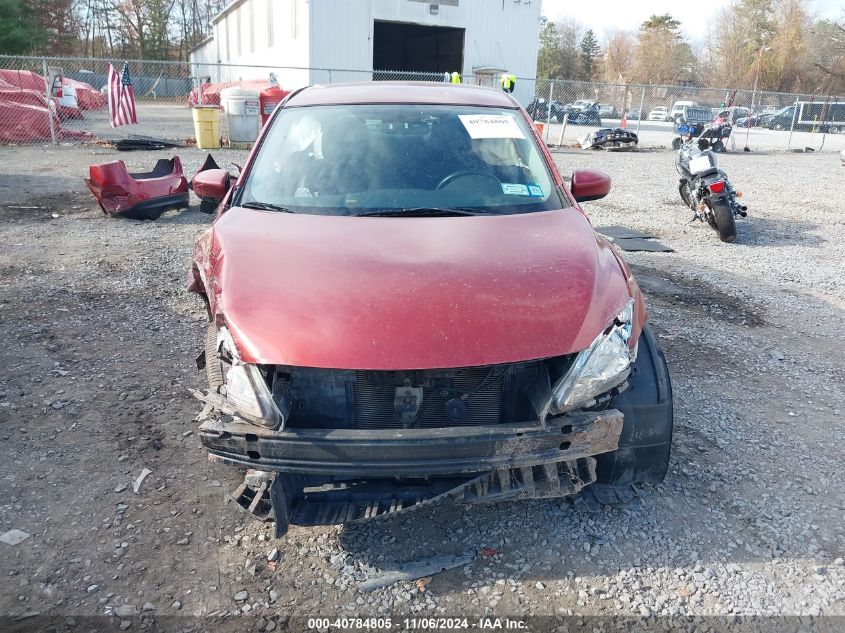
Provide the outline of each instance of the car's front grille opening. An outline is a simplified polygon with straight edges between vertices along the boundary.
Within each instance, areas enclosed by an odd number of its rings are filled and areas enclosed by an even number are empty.
[[[410,411],[397,411],[396,400],[398,390],[401,398],[402,387],[381,380],[375,375],[379,372],[356,372],[356,381],[353,388],[355,404],[355,417],[358,428],[400,428],[408,426],[430,428],[497,424],[501,422],[502,411],[503,385],[506,370],[491,375],[496,368],[480,367],[456,370],[452,376],[442,377],[432,385],[422,386],[417,403],[409,403]],[[413,404],[417,404],[417,411],[413,411]]]
[[[529,396],[534,383],[548,383],[548,371],[543,360],[518,363],[462,368],[396,371],[336,370],[286,367],[278,367],[276,377],[282,376],[289,383],[287,392],[293,400],[288,426],[294,428],[340,428],[363,429],[437,428],[537,422],[537,417]]]

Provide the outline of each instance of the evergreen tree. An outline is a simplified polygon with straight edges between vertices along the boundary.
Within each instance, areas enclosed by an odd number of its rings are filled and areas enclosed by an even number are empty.
[[[595,62],[600,52],[600,47],[596,37],[592,29],[588,29],[582,38],[580,46],[581,54],[581,67],[584,80],[589,81],[593,78],[595,67]]]
[[[0,0],[0,54],[27,54],[32,52],[37,45],[35,38],[35,31],[29,6],[26,0]]]

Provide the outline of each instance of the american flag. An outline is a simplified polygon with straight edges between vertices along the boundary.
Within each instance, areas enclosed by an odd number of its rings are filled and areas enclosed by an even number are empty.
[[[110,118],[112,127],[116,127],[121,125],[137,123],[137,114],[135,105],[134,92],[129,74],[128,63],[124,62],[120,75],[110,63],[108,67],[108,102]]]

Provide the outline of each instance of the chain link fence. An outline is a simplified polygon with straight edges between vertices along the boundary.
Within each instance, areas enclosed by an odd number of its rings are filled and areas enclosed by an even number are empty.
[[[0,144],[101,141],[111,141],[132,135],[187,141],[195,136],[190,106],[199,103],[219,103],[219,89],[233,85],[262,90],[272,74],[286,91],[317,83],[399,80],[443,82],[449,79],[443,73],[289,67],[269,65],[256,66],[178,62],[128,61],[128,67],[135,93],[138,123],[130,126],[111,127],[105,92],[109,61],[101,59],[0,56]],[[641,147],[668,147],[676,137],[675,117],[689,115],[713,117],[729,104],[734,127],[733,144],[758,149],[821,148],[828,136],[828,149],[845,148],[845,97],[677,86],[616,84],[519,78],[515,94],[536,121],[544,123],[543,135],[549,145],[571,145],[597,127],[625,126],[639,133]],[[497,86],[499,78],[494,75],[463,76],[463,83]],[[120,72],[123,61],[114,61],[115,68]],[[228,133],[223,116],[223,137]]]
[[[525,79],[531,86],[529,102],[524,105],[534,119],[544,124],[544,137],[549,144],[574,144],[588,132],[599,127],[625,127],[638,133],[641,145],[652,147],[669,146],[678,137],[677,122],[707,123],[726,111],[725,119],[733,125],[730,144],[733,148],[774,149],[821,149],[828,136],[829,148],[845,149],[845,95],[820,95],[682,86],[598,83],[561,80],[543,80]]]

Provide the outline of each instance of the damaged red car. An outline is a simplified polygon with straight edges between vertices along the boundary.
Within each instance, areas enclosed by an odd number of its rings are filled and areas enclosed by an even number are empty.
[[[661,482],[667,470],[672,432],[672,393],[666,362],[650,329],[641,292],[622,258],[593,228],[578,203],[607,195],[610,177],[598,171],[575,171],[566,185],[524,110],[509,94],[483,87],[381,82],[309,87],[291,94],[273,114],[236,182],[214,169],[199,173],[193,183],[221,202],[212,226],[199,237],[194,254],[190,289],[204,298],[210,318],[200,365],[206,368],[209,388],[194,393],[204,403],[199,434],[212,459],[243,469],[247,477],[234,495],[243,508],[264,519],[274,518],[279,537],[292,525],[331,524],[363,519],[434,503],[472,503],[581,494],[595,504],[625,502],[639,483]]]

